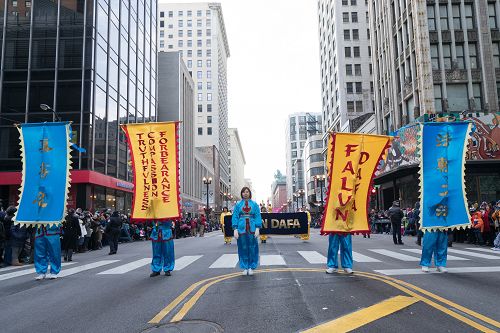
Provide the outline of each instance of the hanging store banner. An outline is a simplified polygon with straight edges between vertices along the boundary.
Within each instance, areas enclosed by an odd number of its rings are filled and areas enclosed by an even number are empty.
[[[422,154],[420,165],[420,181],[421,229],[425,231],[442,230],[468,227],[470,223],[470,217],[468,209],[465,188],[465,160],[467,152],[467,144],[472,132],[472,124],[468,122],[456,122],[454,123],[425,123],[421,125],[421,135],[419,139],[420,150]]]
[[[22,175],[21,192],[14,220],[16,224],[29,225],[51,225],[61,223],[66,216],[66,205],[70,183],[70,174],[71,164],[70,159],[71,143],[70,138],[71,128],[69,122],[59,122],[55,123],[28,123],[19,125],[18,129],[20,133],[21,155],[23,164]]]
[[[327,234],[338,233],[342,234],[369,233],[368,220],[368,207],[374,173],[377,169],[380,161],[391,144],[392,137],[387,136],[347,133],[332,133],[329,139],[327,159],[328,165],[328,194],[326,200],[326,205],[322,223],[321,234]]]
[[[178,122],[164,122],[160,123],[144,123],[121,125],[127,136],[132,159],[134,182],[134,196],[131,217],[134,221],[140,221],[156,219],[173,219],[182,217],[181,210],[179,180],[179,154],[178,131]]]

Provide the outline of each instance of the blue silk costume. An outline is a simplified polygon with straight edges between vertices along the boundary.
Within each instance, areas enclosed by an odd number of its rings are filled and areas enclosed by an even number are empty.
[[[436,267],[446,267],[447,259],[448,237],[447,231],[435,231],[431,232],[426,232],[423,237],[422,252],[420,264],[422,266],[431,267],[432,256],[434,253],[434,262]]]
[[[50,227],[44,226],[38,226],[36,230],[35,241],[34,261],[35,269],[37,274],[46,274],[48,269],[48,265],[50,261],[50,274],[57,275],[61,269],[61,247],[60,236],[61,232],[59,226],[54,226]]]
[[[162,272],[162,268],[164,272],[173,271],[175,264],[174,244],[172,230],[172,221],[161,222],[163,221],[158,221],[153,223],[152,230],[150,238],[152,242],[152,246],[153,256],[151,266],[152,272]]]
[[[333,268],[338,269],[338,252],[340,247],[341,264],[344,269],[348,268],[352,269],[353,265],[352,248],[352,238],[351,234],[341,235],[343,234],[329,234],[329,241],[327,263],[327,268]]]
[[[257,240],[254,234],[256,229],[262,227],[262,221],[259,204],[251,200],[241,200],[235,205],[232,217],[232,224],[233,230],[238,230],[239,236],[237,240],[239,261],[240,267],[245,270],[252,269],[252,270],[256,269],[259,263],[259,249]]]

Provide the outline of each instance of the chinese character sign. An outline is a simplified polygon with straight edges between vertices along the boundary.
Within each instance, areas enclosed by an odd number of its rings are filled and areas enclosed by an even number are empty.
[[[392,138],[388,136],[346,133],[333,133],[329,139],[327,163],[329,163],[328,172],[328,193],[321,231],[323,234],[336,233],[368,233],[368,208],[373,176],[382,157],[390,145]]]
[[[18,128],[20,133],[21,153],[23,163],[21,192],[16,215],[14,219],[16,223],[31,225],[39,225],[44,224],[48,225],[61,223],[66,213],[66,204],[70,182],[70,148],[71,144],[70,139],[71,128],[69,123],[65,122],[55,123],[31,123],[21,124]]]
[[[421,229],[425,231],[430,230],[442,230],[451,228],[468,227],[470,219],[467,204],[464,179],[465,165],[465,159],[467,151],[467,143],[471,132],[472,124],[465,122],[456,123],[426,123],[422,124],[420,143],[422,155],[420,167],[421,209]]]
[[[179,185],[178,122],[166,122],[162,123],[148,123],[121,125],[128,138],[129,146],[132,158],[134,177],[134,197],[131,218],[136,221],[156,219],[162,219],[177,218],[181,216]]]

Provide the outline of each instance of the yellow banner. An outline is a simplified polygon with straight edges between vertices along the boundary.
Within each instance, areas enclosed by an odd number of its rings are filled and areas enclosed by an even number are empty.
[[[181,217],[179,186],[178,122],[163,122],[161,123],[144,123],[121,125],[128,138],[129,148],[131,153],[134,178],[134,197],[131,218],[136,221],[163,219],[172,219]]]
[[[380,160],[389,146],[392,138],[387,136],[347,133],[333,133],[329,138],[327,155],[328,177],[329,183],[327,199],[321,232],[325,234],[332,233],[369,233],[368,218],[368,207],[372,183],[372,179]]]

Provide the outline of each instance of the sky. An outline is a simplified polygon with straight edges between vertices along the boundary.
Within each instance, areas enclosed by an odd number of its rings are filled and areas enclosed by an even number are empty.
[[[287,115],[298,112],[321,112],[321,97],[318,26],[317,19],[317,2],[312,0],[255,0],[251,1],[229,0],[220,0],[222,8],[229,45],[230,53],[228,60],[228,104],[229,126],[238,129],[246,162],[245,177],[252,180],[254,191],[254,198],[260,202],[271,196],[271,187],[276,169],[286,174],[285,130]],[[159,3],[190,3],[195,1],[170,1],[160,0]]]

